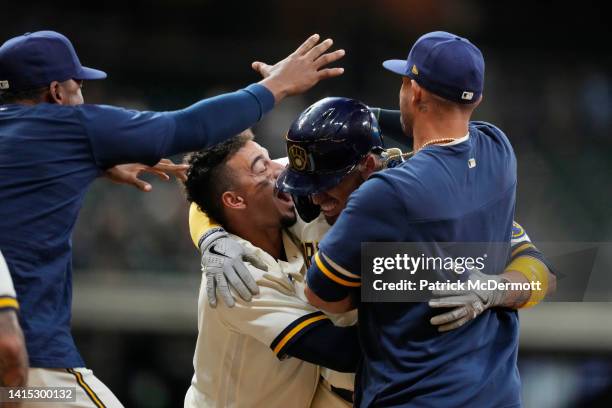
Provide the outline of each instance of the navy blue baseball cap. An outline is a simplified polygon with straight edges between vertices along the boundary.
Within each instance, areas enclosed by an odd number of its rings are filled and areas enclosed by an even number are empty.
[[[62,34],[52,31],[39,31],[15,37],[5,42],[0,48],[0,90],[8,90],[15,91],[31,89],[48,85],[53,81],[61,82],[70,79],[84,80],[103,79],[107,76],[103,71],[82,66],[71,42]]]
[[[410,51],[406,60],[387,60],[382,64],[385,68],[395,73],[411,78],[424,88],[437,95],[454,102],[467,104],[476,102],[482,94],[484,85],[484,59],[480,50],[468,40],[448,32],[438,31],[425,34],[417,40]]]

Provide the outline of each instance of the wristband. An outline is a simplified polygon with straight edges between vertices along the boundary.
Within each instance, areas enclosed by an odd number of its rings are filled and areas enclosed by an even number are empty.
[[[198,243],[200,248],[201,248],[202,252],[206,249],[210,242],[205,245],[207,239],[216,233],[225,233],[226,236],[227,234],[226,232],[222,227],[218,226],[220,227],[215,227],[208,230],[202,235]]]

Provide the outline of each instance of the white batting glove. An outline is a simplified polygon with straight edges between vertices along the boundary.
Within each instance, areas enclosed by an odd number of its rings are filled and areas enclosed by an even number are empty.
[[[467,284],[465,290],[436,290],[432,291],[433,298],[429,302],[429,306],[433,308],[452,308],[452,310],[435,316],[430,319],[431,324],[437,326],[439,332],[449,331],[461,327],[466,323],[474,319],[489,308],[501,305],[507,290],[479,290],[475,289],[467,290]],[[469,281],[476,281],[485,282],[488,280],[494,280],[498,282],[508,282],[508,280],[498,275],[488,275],[483,273],[478,270],[473,270],[470,274]]]
[[[201,238],[200,247],[202,256],[201,261],[202,272],[206,274],[206,285],[208,300],[211,307],[216,307],[217,303],[216,293],[217,289],[225,304],[230,308],[236,304],[227,282],[245,301],[250,301],[253,295],[259,294],[259,289],[252,275],[244,264],[242,259],[245,254],[244,248],[237,242],[229,237],[226,231],[221,226],[210,230]]]

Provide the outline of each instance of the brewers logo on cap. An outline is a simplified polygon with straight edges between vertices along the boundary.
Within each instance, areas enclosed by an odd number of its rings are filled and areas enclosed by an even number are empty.
[[[302,171],[306,169],[308,163],[307,160],[307,153],[305,149],[300,146],[296,145],[291,145],[288,151],[288,154],[291,167],[298,171]]]

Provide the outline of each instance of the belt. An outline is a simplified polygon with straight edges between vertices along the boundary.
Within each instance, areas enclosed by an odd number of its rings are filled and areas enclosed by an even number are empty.
[[[325,378],[321,376],[320,379],[320,383],[326,388],[339,397],[352,405],[353,403],[353,391],[347,389],[336,387],[330,384]]]

